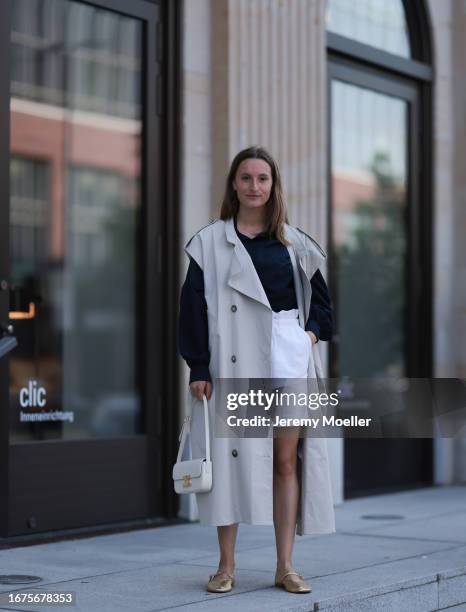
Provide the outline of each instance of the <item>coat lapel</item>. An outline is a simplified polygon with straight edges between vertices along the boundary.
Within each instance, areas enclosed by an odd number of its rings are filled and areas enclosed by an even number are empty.
[[[292,244],[287,247],[293,267],[294,282],[299,312],[300,323],[303,328],[305,327],[310,310],[312,291],[309,278],[306,273],[304,262],[308,254],[305,246],[288,224],[285,224],[285,238]]]
[[[227,241],[232,245],[232,249],[230,269],[227,284],[231,287],[249,297],[263,304],[271,310],[271,307],[266,294],[250,256],[237,234],[234,225],[234,220],[231,218],[225,222],[225,229]]]
[[[231,287],[271,309],[268,299],[250,256],[237,234],[234,225],[234,221],[231,217],[225,223],[225,231],[227,240],[232,246],[231,264],[227,283]],[[288,224],[284,224],[285,237],[291,244],[287,246],[293,268],[294,281],[301,325],[305,326],[310,309],[312,292],[309,277],[306,272],[306,258],[310,255],[304,243]]]

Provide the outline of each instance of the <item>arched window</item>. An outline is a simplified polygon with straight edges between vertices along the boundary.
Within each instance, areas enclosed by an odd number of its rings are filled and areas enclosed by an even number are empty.
[[[329,204],[330,284],[336,312],[336,333],[330,351],[330,376],[375,377],[431,377],[431,193],[431,86],[432,76],[430,31],[427,12],[423,0],[328,0],[326,15],[328,63],[329,133]],[[348,493],[372,489],[376,483],[367,483],[367,470],[357,471],[357,453],[370,454],[378,464],[387,459],[393,463],[385,480],[376,474],[377,483],[387,488],[428,481],[430,476],[407,468],[413,461],[396,470],[397,463],[412,455],[413,448],[425,458],[425,449],[432,441],[388,440],[345,440],[345,451],[352,450],[345,480]],[[402,481],[396,480],[403,472]]]
[[[401,0],[382,1],[378,0],[368,0],[356,2],[349,2],[345,0],[329,0],[327,7],[326,23],[327,31],[336,33],[346,37],[406,58],[411,56],[408,29],[403,5]]]

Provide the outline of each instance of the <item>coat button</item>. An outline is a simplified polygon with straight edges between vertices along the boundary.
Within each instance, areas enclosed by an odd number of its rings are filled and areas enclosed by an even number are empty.
[[[238,455],[238,451],[235,449],[232,450],[232,455],[233,457],[237,457]]]
[[[231,360],[234,364],[236,361],[236,356],[234,355],[231,356]]]
[[[237,306],[236,305],[232,305],[231,307],[231,311],[234,312],[238,311],[237,310]]]

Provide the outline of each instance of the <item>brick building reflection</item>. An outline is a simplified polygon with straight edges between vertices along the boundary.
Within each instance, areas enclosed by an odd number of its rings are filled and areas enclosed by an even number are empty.
[[[10,409],[12,413],[12,438],[17,440],[105,435],[106,431],[95,427],[95,412],[100,404],[123,397],[132,412],[121,433],[131,434],[138,430],[135,352],[136,290],[138,286],[138,234],[139,228],[142,132],[141,111],[141,25],[135,20],[75,2],[36,1],[35,13],[27,0],[14,2],[11,86],[10,275],[11,280],[10,315],[19,344],[10,356]],[[74,424],[55,423],[19,424],[17,420],[19,391],[32,379],[39,380],[47,392],[46,410],[75,410]]]

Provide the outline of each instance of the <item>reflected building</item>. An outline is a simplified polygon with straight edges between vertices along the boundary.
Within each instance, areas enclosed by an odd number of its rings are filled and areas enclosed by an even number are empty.
[[[19,0],[13,4],[11,42],[11,81],[10,278],[16,297],[28,311],[11,312],[20,346],[10,358],[10,409],[13,415],[21,413],[20,390],[32,378],[47,389],[47,408],[72,412],[73,421],[42,422],[25,427],[20,421],[11,431],[11,441],[81,438],[111,435],[128,435],[140,432],[140,398],[136,382],[136,292],[140,270],[136,247],[141,220],[140,203],[142,128],[141,78],[142,66],[142,26],[136,20],[81,3],[50,0]]]

